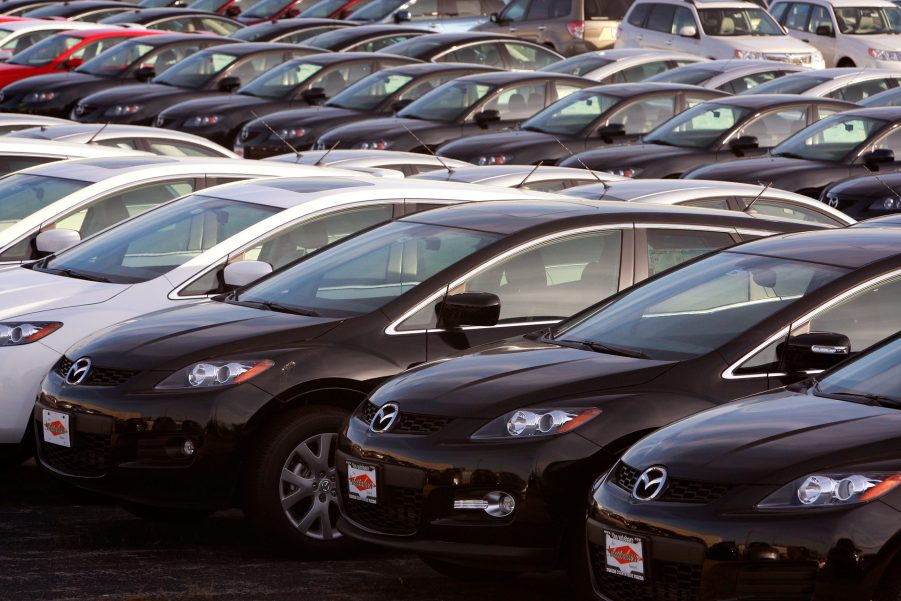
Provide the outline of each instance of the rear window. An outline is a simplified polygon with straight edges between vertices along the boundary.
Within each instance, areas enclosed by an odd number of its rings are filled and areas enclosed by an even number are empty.
[[[625,15],[631,4],[631,0],[585,0],[584,9],[586,19],[608,20],[621,20]]]
[[[642,27],[646,17],[650,9],[650,4],[639,4],[634,6],[634,8],[629,15],[628,19],[628,23],[637,27]]]

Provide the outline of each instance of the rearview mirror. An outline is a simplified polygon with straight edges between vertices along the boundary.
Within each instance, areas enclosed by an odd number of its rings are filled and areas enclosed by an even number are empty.
[[[500,114],[497,110],[490,109],[488,110],[480,111],[474,115],[475,122],[480,128],[486,129],[489,124],[499,122],[501,121]]]
[[[851,344],[849,339],[846,335],[829,332],[813,332],[794,336],[789,338],[787,342],[779,345],[784,371],[790,374],[795,374],[810,371],[827,369],[835,365],[848,357],[851,350]]]
[[[61,228],[49,230],[39,233],[35,240],[35,247],[39,254],[43,256],[57,253],[79,243],[81,240],[79,232],[74,230]]]
[[[821,25],[816,27],[815,34],[821,36],[834,37],[834,33],[831,26],[827,25]]]
[[[412,18],[410,11],[406,10],[399,10],[394,13],[393,18],[395,23],[409,22]]]
[[[865,166],[869,169],[878,172],[880,164],[892,163],[895,159],[893,150],[885,148],[881,148],[863,154],[861,158]]]
[[[692,25],[684,25],[679,30],[679,36],[689,38],[693,38],[697,37],[697,30],[696,26]]]
[[[745,151],[754,150],[759,148],[759,141],[757,137],[753,136],[740,136],[729,141],[729,145],[732,152],[737,156],[742,157]]]
[[[466,292],[448,296],[435,307],[438,317],[437,327],[443,329],[450,329],[465,326],[492,326],[497,324],[500,313],[500,299],[496,294],[481,292]]]
[[[392,112],[397,112],[401,110],[413,102],[413,99],[407,98],[405,99],[401,99],[394,102],[391,106]]]
[[[313,87],[302,92],[301,95],[304,101],[311,105],[317,105],[328,98],[323,87]]]
[[[135,70],[133,74],[134,78],[140,82],[144,82],[148,81],[156,76],[155,67],[151,66],[142,66]]]
[[[614,138],[626,136],[626,132],[625,125],[621,123],[609,123],[598,130],[599,137],[606,143],[614,143]]]
[[[221,79],[218,84],[218,90],[231,93],[241,87],[241,82],[240,78],[233,76],[228,76]]]
[[[235,288],[247,285],[269,274],[273,271],[272,266],[268,263],[260,261],[250,260],[246,260],[228,264],[223,271],[223,281],[226,286],[230,288]]]

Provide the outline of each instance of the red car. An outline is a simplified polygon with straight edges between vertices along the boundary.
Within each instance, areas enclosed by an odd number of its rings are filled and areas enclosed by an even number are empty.
[[[40,42],[13,56],[4,63],[0,63],[0,88],[18,80],[37,75],[70,70],[119,43],[132,38],[150,35],[157,35],[165,32],[137,29],[111,28],[88,29],[58,33]]]

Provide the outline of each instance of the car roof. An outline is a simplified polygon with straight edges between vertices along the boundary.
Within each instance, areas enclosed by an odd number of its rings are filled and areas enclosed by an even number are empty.
[[[875,217],[861,221],[851,227],[871,228],[874,227],[894,227],[901,226],[901,215],[897,213],[878,217]]]
[[[379,57],[370,52],[330,52],[311,46],[303,46],[303,48],[310,48],[318,52],[291,60],[320,65],[329,65],[338,64],[355,61],[369,61],[378,60]],[[413,61],[416,59],[411,59],[407,57],[391,57],[403,61]],[[296,48],[298,45],[292,45]]]
[[[795,66],[787,63],[781,63],[776,61],[758,60],[748,60],[720,59],[686,65],[676,68],[682,70],[698,70],[713,71],[722,73],[734,70],[746,69],[769,68],[783,68]],[[672,71],[667,71],[663,73],[669,73]]]
[[[336,149],[332,150],[320,150],[302,151],[299,158],[295,153],[287,153],[269,157],[262,160],[310,165],[315,164],[325,156],[323,164],[340,168],[345,163],[361,166],[371,163],[375,165],[396,161],[405,164],[445,164],[453,167],[470,166],[470,164],[457,160],[443,157],[439,159],[431,155],[425,154],[401,151],[380,150],[344,149]]]
[[[204,41],[213,40],[223,43],[233,43],[231,44],[241,43],[241,40],[212,34],[198,33],[185,33],[161,32],[160,34],[152,36],[143,42],[154,46],[163,45],[171,43],[204,40]]]
[[[69,140],[81,143],[86,143],[90,140],[106,140],[111,138],[127,136],[137,138],[150,138],[188,141],[211,148],[220,149],[233,158],[239,157],[223,147],[205,138],[179,130],[124,124],[62,123],[58,125],[39,125],[7,134],[12,139],[32,139],[65,141]]]
[[[473,81],[491,84],[500,85],[528,80],[540,80],[545,81],[558,80],[579,82],[589,86],[596,86],[596,82],[580,77],[568,74],[539,71],[495,71],[491,72],[472,74],[458,78],[459,81]]]
[[[843,116],[853,116],[868,117],[892,121],[897,120],[901,120],[901,106],[884,106],[882,107],[869,107],[853,109],[836,114]]]
[[[68,29],[98,29],[102,27],[98,24],[75,21],[32,19],[34,20],[13,21],[0,23],[0,30],[4,30],[14,32],[34,30],[57,29],[64,31]]]
[[[854,67],[846,68],[843,67],[801,71],[784,76],[798,78],[802,77],[813,78],[817,78],[824,77],[831,80],[844,78],[863,79],[871,79],[888,76],[901,77],[901,73],[897,70],[869,67],[864,68]]]
[[[790,94],[740,94],[742,95],[729,96],[713,99],[707,102],[747,108],[766,108],[776,106],[802,103],[831,104],[852,108],[858,106],[852,103],[826,97],[810,96]]]
[[[612,96],[627,98],[638,95],[649,93],[660,92],[669,90],[674,91],[698,91],[707,94],[715,94],[719,92],[726,97],[727,93],[702,87],[696,85],[665,82],[636,82],[632,83],[605,84],[595,85],[582,91],[602,92]]]
[[[79,30],[65,32],[68,36],[86,39],[100,35],[122,35],[132,37],[152,37],[158,35],[155,30],[148,30],[137,28],[124,28],[113,25],[106,25],[108,26]]]
[[[494,180],[505,179],[509,176],[518,176],[521,180],[529,176],[537,180],[553,178],[564,178],[568,177],[584,179],[593,179],[592,173],[596,174],[602,181],[614,181],[627,178],[599,172],[592,172],[581,168],[561,167],[550,165],[537,167],[532,165],[512,165],[505,165],[467,166],[467,167],[454,168],[452,174],[442,170],[433,171],[413,176],[408,179],[419,180],[478,183],[489,183]]]
[[[861,228],[853,227],[791,234],[749,242],[736,248],[733,252],[771,256],[854,269],[863,267],[883,260],[901,255],[897,228]]]
[[[416,76],[434,73],[440,73],[461,70],[479,72],[492,72],[501,71],[500,69],[491,66],[466,63],[454,63],[450,62],[432,63],[427,63],[418,62],[405,65],[400,65],[381,70],[384,71],[389,70],[392,72]]]
[[[275,32],[289,31],[295,28],[301,29],[326,25],[340,25],[355,26],[353,22],[342,20],[322,18],[291,18],[289,19],[280,19],[273,21],[266,21],[248,26],[247,29],[253,28],[257,31],[263,30]]]
[[[887,0],[821,0],[824,4],[828,4],[837,7],[885,7],[898,6]]]
[[[41,156],[54,157],[107,157],[114,156],[143,157],[147,158],[154,156],[149,153],[132,150],[93,145],[36,139],[16,138],[4,135],[0,137],[0,154],[7,155]]]

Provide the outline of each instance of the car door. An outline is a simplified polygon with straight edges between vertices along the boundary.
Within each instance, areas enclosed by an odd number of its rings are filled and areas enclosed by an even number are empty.
[[[674,24],[676,6],[669,4],[652,4],[646,20],[640,47],[647,48],[653,48],[667,50],[672,49],[673,45],[673,38],[672,31]]]
[[[823,54],[824,60],[827,67],[835,66],[838,55],[836,32],[837,31],[832,12],[828,7],[814,4],[811,9],[811,14],[806,28],[807,36],[798,36],[801,40],[812,45]]]

